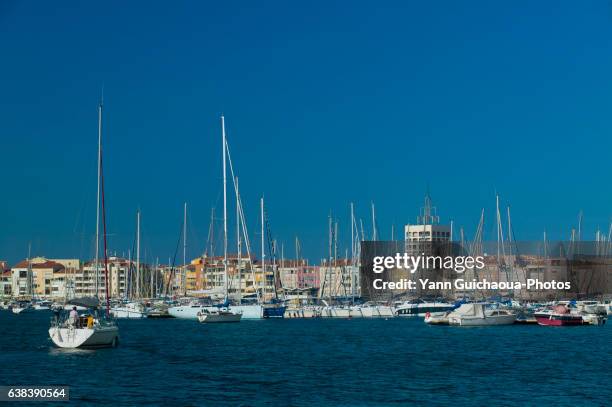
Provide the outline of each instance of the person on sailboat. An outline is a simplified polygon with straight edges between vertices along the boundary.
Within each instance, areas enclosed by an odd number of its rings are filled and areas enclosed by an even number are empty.
[[[75,305],[70,312],[69,316],[69,320],[71,325],[76,326],[76,324],[78,320],[78,315],[77,308]]]

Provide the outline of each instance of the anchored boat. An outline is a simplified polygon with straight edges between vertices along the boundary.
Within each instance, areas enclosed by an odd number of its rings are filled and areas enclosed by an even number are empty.
[[[514,323],[516,319],[516,315],[508,310],[501,309],[487,310],[485,303],[468,303],[462,305],[455,310],[449,313],[447,317],[449,325],[462,326],[483,326],[506,325],[510,325]]]
[[[204,323],[219,323],[236,322],[240,322],[242,315],[241,313],[233,312],[229,310],[220,308],[215,310],[205,309],[198,313],[198,318],[199,322]]]

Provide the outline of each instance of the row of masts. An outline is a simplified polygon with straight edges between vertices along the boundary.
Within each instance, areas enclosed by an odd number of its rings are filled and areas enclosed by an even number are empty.
[[[238,178],[234,173],[227,141],[224,115],[221,118],[222,154],[223,176],[223,287],[225,301],[229,296],[228,259],[228,194],[227,187],[228,163],[236,199],[236,239],[239,275],[239,285],[242,285],[242,271],[241,266],[243,243],[246,249],[248,258],[251,259],[251,252],[238,185]],[[103,104],[101,100],[98,106],[98,147],[96,225],[96,237],[94,266],[95,274],[95,293],[100,292],[100,216],[105,230],[102,149],[102,126]],[[511,254],[506,252],[507,243],[511,250],[513,239],[512,225],[509,205],[507,209],[507,233],[505,234],[500,210],[499,195],[496,195],[497,255],[498,267],[508,267]],[[350,205],[351,229],[350,265],[356,265],[359,257],[359,242],[366,240],[362,218],[356,221],[353,202]],[[140,242],[141,230],[141,214],[138,208],[137,213],[136,238],[135,295],[142,296],[141,277],[141,246]],[[338,262],[338,221],[333,221],[330,214],[329,221],[329,253],[326,262],[331,274],[331,265]],[[187,256],[187,201],[183,207],[182,243],[183,251],[181,273],[181,285],[185,290],[186,284]],[[266,275],[265,224],[266,224],[264,198],[260,197],[261,234],[261,268],[265,280]],[[469,248],[473,254],[482,249],[482,243],[484,224],[484,208],[474,238]],[[596,241],[603,244],[608,252],[612,243],[612,222],[607,237],[597,230]],[[375,205],[372,201],[371,206],[372,240],[376,241],[380,238],[377,225]],[[572,229],[571,242],[580,242],[582,237],[582,210],[579,215],[577,231]],[[428,223],[438,217],[431,214],[431,203],[427,194],[425,208],[422,216]],[[211,219],[209,238],[211,242],[211,255],[213,251],[214,229]],[[104,270],[107,274],[106,243],[107,232],[103,231],[105,262]],[[154,282],[155,273],[151,273],[150,291],[152,296],[157,288]],[[465,240],[463,228],[460,228],[460,241],[463,247]],[[395,240],[395,226],[391,224],[391,241]],[[296,236],[296,255],[299,256],[299,242]],[[266,293],[257,290],[258,299]],[[274,240],[270,250],[275,251],[276,244]],[[255,284],[254,270],[251,265],[253,283]],[[451,242],[453,225],[451,220]],[[544,242],[548,239],[544,231]],[[282,248],[283,253],[280,257],[284,258],[284,248]],[[266,285],[264,280],[263,289]]]

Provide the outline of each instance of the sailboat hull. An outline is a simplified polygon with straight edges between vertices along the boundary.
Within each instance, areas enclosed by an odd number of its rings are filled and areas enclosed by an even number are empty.
[[[53,327],[49,329],[49,335],[55,345],[62,348],[115,347],[118,343],[118,326],[110,326],[91,328],[87,328]]]

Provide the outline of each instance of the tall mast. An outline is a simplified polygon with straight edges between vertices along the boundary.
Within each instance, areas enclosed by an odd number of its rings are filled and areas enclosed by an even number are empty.
[[[331,213],[330,213],[329,217],[328,226],[329,242],[328,246],[329,254],[328,252],[329,257],[328,262],[328,275],[330,287],[329,285],[328,290],[328,297],[331,305],[331,298],[332,294],[331,290],[332,288],[331,286],[332,268],[331,269],[333,257],[332,259],[332,243],[333,245],[332,227],[333,223]]]
[[[187,203],[186,201],[184,204],[184,209],[183,232],[183,268],[182,279],[183,293],[186,294],[186,266],[187,268],[186,261],[187,239]]]
[[[136,297],[138,298],[140,295],[140,209],[138,209],[137,212],[137,238],[136,251],[137,249],[136,258]]]
[[[264,200],[263,196],[260,200],[260,205],[261,227],[261,255],[263,279],[263,284],[262,293],[263,301],[265,302],[266,287],[267,279],[265,267],[265,246],[264,223]]]
[[[350,261],[351,266],[350,270],[351,280],[351,287],[352,303],[354,303],[355,297],[355,287],[356,283],[355,272],[355,242],[354,235],[355,227],[354,210],[354,206],[352,201],[350,205],[351,219],[351,263]]]
[[[107,245],[106,216],[105,203],[104,180],[103,169],[101,172],[101,195],[102,213],[103,235],[104,272],[105,282],[106,309],[106,313],[107,319],[110,315],[110,307],[109,284],[108,266]],[[100,161],[100,167],[102,170],[103,166],[102,161]]]
[[[224,279],[225,301],[228,297],[228,286],[227,253],[227,182],[226,175],[227,177],[226,164],[226,137],[224,120],[224,116],[221,116],[222,133],[223,167],[223,220],[224,234],[223,238],[224,252]]]
[[[132,283],[131,285],[132,278],[131,274],[132,266],[131,249],[128,249],[128,260],[127,281],[127,286],[125,289],[125,296],[127,299],[131,299],[132,295]]]
[[[351,265],[354,265],[355,243],[354,238],[354,206],[352,202],[350,203],[351,221]]]
[[[101,142],[102,134],[102,117],[103,101],[101,98],[98,108],[98,162],[97,179],[96,224],[96,236],[95,259],[94,268],[95,266],[94,276],[95,280],[94,284],[95,292],[95,297],[99,298],[99,290],[98,286],[99,282],[99,272],[98,268],[99,260],[99,241],[100,207],[100,197],[101,187],[100,183],[101,177],[101,158],[102,160],[101,152],[102,146]]]
[[[374,202],[371,203],[372,219],[373,235],[372,240],[375,241],[377,240],[377,233],[376,224],[375,209]]]
[[[241,249],[240,222],[240,198],[239,191],[238,176],[234,177],[235,181],[236,203],[236,233],[237,255],[237,260],[238,282],[238,303],[241,304],[242,280],[241,257]]]
[[[32,270],[31,251],[31,242],[29,242],[28,245],[28,259],[27,280],[27,294],[31,297],[33,297],[33,274]]]

